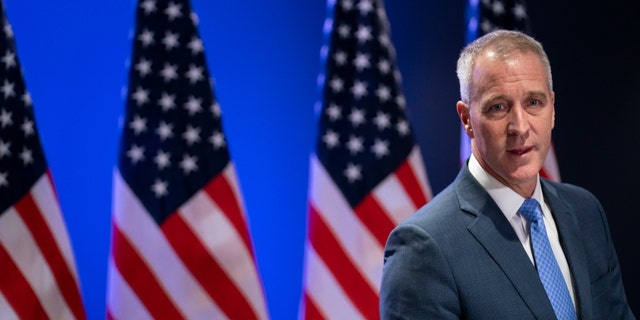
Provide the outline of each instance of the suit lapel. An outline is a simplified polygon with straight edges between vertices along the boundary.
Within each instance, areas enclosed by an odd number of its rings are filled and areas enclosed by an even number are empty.
[[[586,256],[585,249],[581,240],[582,238],[576,215],[571,206],[558,196],[556,188],[549,182],[542,180],[542,186],[544,195],[551,209],[557,226],[561,244],[572,275],[574,289],[577,301],[578,313],[581,319],[586,320],[592,318],[591,292],[588,268],[586,261]]]
[[[536,318],[541,319],[553,319],[555,315],[551,305],[546,297],[546,293],[539,279],[538,274],[522,246],[512,227],[498,207],[488,194],[470,173],[465,165],[459,175],[456,190],[461,209],[477,217],[468,226],[468,230],[487,251],[503,271]]]

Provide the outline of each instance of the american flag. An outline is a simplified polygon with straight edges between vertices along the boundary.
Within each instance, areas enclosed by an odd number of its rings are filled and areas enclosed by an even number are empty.
[[[161,1],[145,0],[138,3],[124,119],[117,168],[114,173],[114,188],[112,230],[112,244],[108,270],[107,319],[268,319],[268,315],[238,181],[223,131],[220,108],[215,97],[205,59],[203,44],[197,30],[197,19],[187,0]]]
[[[36,127],[33,107],[30,95],[26,88],[16,50],[12,29],[5,15],[3,4],[0,0],[0,18],[3,29],[0,35],[0,226],[0,319],[86,319],[73,253],[50,173]]]
[[[530,23],[528,17],[524,0],[469,0],[466,11],[466,19],[467,23],[466,36],[466,43],[469,43],[482,36],[492,31],[499,29],[518,30],[526,33],[530,33]],[[540,173],[544,177],[553,181],[560,182],[560,175],[553,145],[552,145],[548,153]],[[461,136],[460,149],[460,160],[463,164],[471,154],[470,139],[461,125],[460,138]]]
[[[400,88],[400,74],[395,63],[395,52],[390,39],[389,26],[382,1],[370,0],[328,0],[328,16],[324,23],[325,43],[321,50],[324,71],[319,75],[319,85],[323,95],[316,108],[319,124],[315,154],[311,155],[308,224],[303,297],[301,303],[301,316],[307,319],[379,319],[378,303],[385,241],[392,228],[427,202],[431,195],[423,160],[406,114],[405,100]]]

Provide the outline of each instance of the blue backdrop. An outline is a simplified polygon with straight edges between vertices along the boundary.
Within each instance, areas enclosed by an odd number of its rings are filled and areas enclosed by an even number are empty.
[[[301,290],[303,251],[306,228],[308,161],[314,143],[315,125],[313,108],[318,95],[316,82],[325,10],[325,0],[221,1],[192,0],[192,4],[200,19],[200,31],[218,99],[223,112],[223,121],[233,160],[236,164],[270,312],[273,319],[296,319]],[[103,319],[105,314],[106,275],[110,236],[112,177],[119,137],[118,122],[125,106],[121,95],[127,79],[126,61],[130,56],[135,0],[83,1],[5,0],[7,15],[12,24],[27,86],[32,95],[37,124],[56,186],[74,250],[85,304],[90,319]],[[422,150],[433,191],[438,192],[455,177],[458,167],[458,143],[459,125],[454,106],[458,98],[455,61],[464,41],[464,1],[439,1],[387,1],[386,5],[410,114]],[[554,71],[559,125],[553,133],[563,180],[577,183],[594,191],[607,209],[628,209],[627,203],[614,197],[631,189],[612,188],[599,182],[612,176],[598,176],[597,170],[603,162],[637,158],[640,153],[637,139],[625,142],[624,136],[640,138],[619,121],[610,120],[619,140],[609,140],[597,146],[610,149],[601,156],[591,153],[581,156],[588,149],[575,146],[577,141],[584,141],[585,129],[571,130],[571,108],[587,108],[599,99],[606,101],[606,97],[597,95],[605,86],[600,84],[593,90],[584,87],[585,83],[572,81],[583,68],[572,68],[576,58],[568,48],[583,48],[583,42],[573,41],[578,21],[591,21],[600,7],[585,5],[571,16],[565,15],[570,9],[554,10],[557,0],[538,1],[530,12],[534,32],[547,44]],[[630,224],[618,210],[609,210],[610,221],[627,280],[626,286],[633,306],[638,293],[637,252],[632,245],[622,246],[634,232],[625,232]],[[626,30],[635,23],[632,14],[598,26]],[[620,118],[638,119],[638,107],[618,103]],[[629,186],[640,178],[637,169],[615,179],[627,181]],[[593,126],[592,135],[599,138],[608,137],[607,125]],[[625,64],[624,72],[637,83],[638,68]],[[571,104],[571,100],[592,91],[584,103]],[[602,117],[597,112],[581,123],[597,123]],[[593,68],[577,79],[591,78],[598,68]],[[626,85],[628,96],[638,96],[634,86]],[[628,46],[619,52],[637,56]],[[638,165],[614,163],[615,166],[634,168]],[[599,59],[581,55],[584,63]],[[618,77],[607,74],[607,82],[616,81]],[[624,158],[629,151],[636,156]],[[616,141],[625,147],[614,147]]]

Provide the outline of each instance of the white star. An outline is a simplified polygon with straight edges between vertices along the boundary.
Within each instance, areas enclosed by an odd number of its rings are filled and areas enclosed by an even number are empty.
[[[216,150],[225,146],[226,142],[225,141],[224,135],[220,132],[215,130],[209,140],[213,145]]]
[[[481,29],[482,29],[484,33],[488,33],[493,30],[493,26],[489,20],[483,20],[481,23]]]
[[[513,9],[513,13],[515,17],[519,20],[526,19],[527,17],[526,10],[523,4],[516,4]]]
[[[386,48],[391,49],[392,49],[390,38],[389,38],[388,34],[384,33],[383,33],[378,36],[378,40],[381,45]]]
[[[3,85],[0,90],[3,92],[4,96],[5,100],[6,99],[9,97],[15,96],[14,85],[14,84],[5,80]]]
[[[361,0],[358,4],[357,6],[359,11],[362,16],[366,16],[369,12],[373,11],[373,6],[371,2],[367,0]]]
[[[166,63],[161,71],[161,75],[166,83],[178,77],[177,72],[177,67],[168,63]]]
[[[210,110],[216,118],[220,118],[221,114],[221,110],[220,106],[217,102],[213,101],[215,102],[211,105]]]
[[[155,162],[158,168],[158,170],[162,170],[167,167],[171,165],[170,154],[170,153],[162,151],[163,150],[159,150],[154,158],[154,162]]]
[[[351,153],[352,154],[357,154],[357,153],[362,151],[363,149],[363,139],[359,137],[351,136],[347,142],[347,148]]]
[[[334,93],[342,92],[344,84],[342,80],[341,79],[336,77],[337,78],[333,78],[330,82],[329,85],[332,89]]]
[[[24,91],[26,92],[22,95],[22,100],[25,105],[25,106],[29,107],[32,106],[32,101],[30,93],[28,91]]]
[[[15,53],[14,53],[9,50],[7,50],[5,54],[2,58],[2,62],[4,63],[5,67],[5,69],[8,69],[12,67],[16,66]]]
[[[23,130],[25,137],[28,137],[34,134],[35,132],[34,127],[34,123],[30,119],[26,118],[25,119],[22,125],[21,124],[21,129]]]
[[[335,121],[341,118],[341,108],[337,105],[333,103],[332,103],[326,108],[326,112],[329,118],[333,121]]]
[[[381,139],[376,139],[374,144],[371,147],[371,151],[375,154],[377,158],[380,158],[389,154],[389,145],[387,141],[379,140]]]
[[[9,38],[13,38],[14,33],[13,32],[11,25],[7,22],[5,20],[5,23],[3,29],[4,32],[8,39]]]
[[[5,143],[4,141],[0,140],[0,159],[4,157],[5,156],[10,156],[11,154],[10,149],[10,145],[12,145],[8,142]]]
[[[21,153],[20,154],[20,158],[22,159],[23,163],[25,166],[33,162],[33,158],[31,150],[30,150],[25,147]]]
[[[198,158],[194,156],[184,155],[182,161],[180,162],[180,166],[185,174],[189,174],[189,173],[198,169],[198,167],[196,163]]]
[[[147,15],[151,13],[156,11],[156,5],[155,1],[151,0],[145,0],[147,1],[143,1],[140,5],[143,9]]]
[[[172,2],[168,5],[166,10],[164,12],[167,16],[169,20],[169,21],[173,21],[175,18],[179,18],[182,17],[181,8],[182,4],[176,4]]]
[[[195,128],[191,126],[188,126],[182,136],[186,141],[188,145],[192,145],[193,143],[201,141],[200,140],[200,130],[199,128]]]
[[[193,24],[197,26],[198,24],[199,26],[199,19],[196,13],[192,12],[191,11],[190,18]]]
[[[352,93],[356,99],[359,99],[368,94],[367,90],[367,86],[366,82],[356,80],[351,90]]]
[[[191,41],[188,44],[188,46],[191,50],[192,54],[197,54],[201,52],[203,52],[204,48],[203,49],[203,44],[200,38],[196,37],[193,37]]]
[[[151,189],[155,194],[157,198],[167,195],[168,191],[168,183],[163,181],[159,179],[156,179],[154,183],[151,187]]]
[[[142,31],[138,37],[138,38],[142,43],[144,47],[146,47],[154,43],[154,33],[146,29]]]
[[[139,62],[135,65],[135,69],[138,71],[140,76],[143,77],[147,75],[152,71],[151,67],[152,63],[144,58],[141,58]]]
[[[382,130],[389,127],[390,125],[390,119],[389,115],[381,112],[379,112],[373,120],[374,124],[375,123],[379,130]]]
[[[396,128],[397,130],[401,136],[405,136],[410,133],[410,128],[408,122],[404,120],[401,120],[397,123]]]
[[[357,31],[356,32],[356,36],[359,42],[362,43],[363,43],[371,39],[372,38],[371,29],[365,26],[359,26]]]
[[[348,181],[352,183],[357,180],[361,178],[361,167],[350,162],[344,172],[345,176],[347,177]]]
[[[126,154],[130,158],[132,163],[135,164],[140,161],[144,160],[144,147],[136,146],[138,145],[133,144]]]
[[[339,134],[331,130],[329,130],[322,136],[322,141],[326,144],[328,149],[331,149],[339,144]]]
[[[397,104],[400,108],[401,109],[405,109],[406,107],[406,102],[405,97],[401,94],[395,98],[396,105]]]
[[[163,92],[161,97],[158,101],[158,103],[161,107],[163,111],[167,111],[174,108],[175,106],[175,96],[169,94],[165,92]]]
[[[136,101],[137,106],[141,106],[149,101],[149,94],[148,90],[146,90],[139,86],[133,94],[132,99]]]
[[[193,115],[203,110],[201,105],[202,103],[201,99],[190,96],[184,106],[187,111],[188,109],[189,115]]]
[[[378,62],[377,66],[379,70],[382,74],[387,74],[390,72],[391,68],[389,61],[384,59],[382,59]]]
[[[163,141],[168,138],[172,138],[173,136],[173,126],[170,124],[165,123],[167,122],[162,121],[156,130],[156,133],[161,137],[159,138]]]
[[[3,108],[0,112],[0,124],[2,128],[9,126],[13,124],[12,117],[12,113],[7,111]]]
[[[343,10],[348,11],[350,11],[353,7],[353,2],[350,0],[345,0],[341,2]]]
[[[165,36],[162,41],[165,46],[166,50],[170,50],[179,46],[178,35],[167,31],[165,34]]]
[[[355,58],[353,62],[355,66],[358,71],[361,71],[369,67],[370,67],[369,55],[367,54],[357,53]]]
[[[196,67],[194,64],[190,65],[189,69],[186,74],[186,77],[191,81],[189,82],[193,84],[203,79],[204,77],[203,72],[203,68],[201,67]]]
[[[347,59],[347,56],[345,52],[341,51],[337,51],[334,55],[333,57],[336,64],[341,66],[345,64]]]
[[[498,16],[504,13],[505,11],[503,3],[500,1],[494,1],[492,6],[492,10],[495,15]]]
[[[354,108],[349,116],[349,119],[353,126],[356,127],[365,122],[365,115],[364,110]]]
[[[351,30],[349,26],[344,24],[343,24],[338,27],[338,34],[339,34],[341,38],[347,38],[350,36]]]
[[[139,117],[141,116],[136,115],[132,121],[130,122],[129,127],[133,130],[136,135],[138,135],[143,132],[146,131],[146,119]]]
[[[3,172],[0,172],[0,187],[4,186],[8,186],[7,173]]]
[[[376,91],[376,94],[381,102],[385,102],[390,99],[391,95],[391,92],[389,88],[381,84]]]

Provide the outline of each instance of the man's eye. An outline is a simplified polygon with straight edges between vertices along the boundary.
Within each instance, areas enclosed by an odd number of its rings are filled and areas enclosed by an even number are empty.
[[[505,110],[505,106],[501,104],[498,104],[494,105],[490,108],[494,111],[501,111]]]
[[[537,99],[532,99],[531,101],[530,99],[529,105],[532,106],[539,106],[541,103],[541,101]]]

